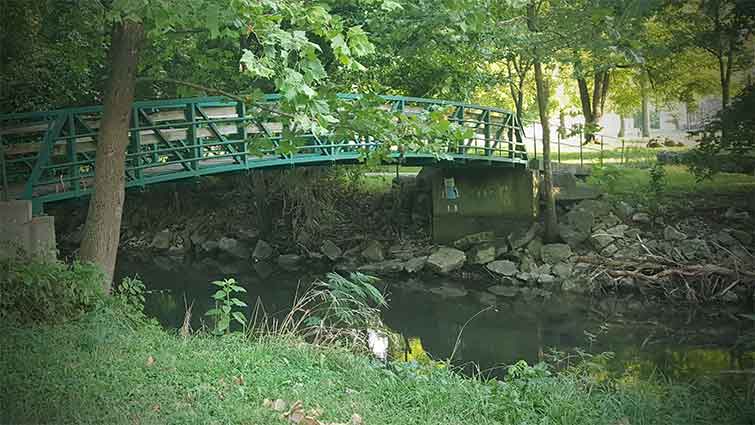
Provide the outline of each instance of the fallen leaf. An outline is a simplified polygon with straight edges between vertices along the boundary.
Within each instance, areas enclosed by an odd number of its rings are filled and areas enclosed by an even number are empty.
[[[350,425],[361,425],[363,424],[363,420],[361,416],[359,414],[355,413],[351,416]]]
[[[234,382],[238,385],[244,385],[245,382],[243,376],[238,376],[240,377],[234,377]]]
[[[154,357],[151,355],[147,358],[146,363],[146,365],[147,367],[152,366],[155,362],[156,361]]]
[[[267,399],[264,399],[262,404],[263,406],[263,407],[272,409],[273,405],[273,404],[272,400],[265,398]]]
[[[287,405],[285,401],[281,399],[276,399],[272,404],[272,406],[271,406],[273,410],[279,412],[283,412],[287,410]]]
[[[628,417],[624,416],[615,422],[614,425],[630,425],[630,422]]]
[[[156,404],[152,406],[152,411],[155,412],[159,412],[160,410],[160,405],[158,404]]]

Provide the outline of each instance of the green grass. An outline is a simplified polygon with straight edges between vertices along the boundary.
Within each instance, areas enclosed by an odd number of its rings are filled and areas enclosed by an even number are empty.
[[[584,148],[582,155],[582,160],[584,163],[597,164],[602,159],[604,163],[618,164],[622,163],[629,164],[651,164],[655,162],[657,157],[658,152],[664,151],[677,152],[683,152],[689,149],[685,147],[670,147],[658,148],[636,147],[627,147],[622,154],[621,148],[605,149],[602,153],[598,145],[589,145]],[[563,163],[579,163],[580,159],[580,152],[561,152],[560,161]],[[552,146],[551,157],[551,161],[558,162],[558,155]]]
[[[755,176],[732,173],[719,173],[710,178],[698,182],[694,175],[684,166],[668,165],[664,167],[666,172],[665,183],[666,181],[665,192],[674,195],[687,195],[691,194],[712,195],[743,194],[749,192],[755,193]],[[627,167],[616,168],[617,177],[613,186],[604,186],[611,194],[620,195],[633,195],[646,190],[650,181],[650,174],[648,169],[643,169]]]
[[[105,307],[78,320],[50,326],[16,327],[3,323],[0,327],[0,407],[0,423],[197,424],[287,424],[279,415],[262,406],[263,399],[303,400],[305,408],[322,408],[322,421],[347,423],[353,412],[362,415],[365,425],[396,424],[614,424],[626,416],[629,424],[751,424],[752,406],[715,390],[623,379],[590,385],[585,377],[569,374],[521,379],[502,382],[467,378],[443,368],[403,363],[385,367],[365,357],[334,348],[320,348],[287,338],[248,339],[238,333],[219,338],[201,335],[184,339],[152,325],[133,327],[123,322],[120,314]],[[151,355],[155,364],[146,364]]]

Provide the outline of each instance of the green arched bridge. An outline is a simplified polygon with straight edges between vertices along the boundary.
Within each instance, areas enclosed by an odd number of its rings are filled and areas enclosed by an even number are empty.
[[[243,103],[223,97],[210,97],[134,102],[131,118],[130,142],[126,159],[126,187],[143,187],[151,184],[206,175],[262,168],[351,163],[358,163],[366,152],[377,147],[381,141],[365,140],[341,140],[303,135],[305,142],[294,154],[284,155],[276,153],[275,149],[248,149],[257,140],[271,141],[275,147],[282,140],[282,125],[264,111],[275,107],[279,95],[266,95],[263,109],[253,106],[247,109]],[[0,160],[4,198],[31,200],[38,212],[44,203],[86,196],[90,193],[95,167],[95,153],[102,106],[92,106],[41,112],[0,115]],[[449,101],[383,95],[387,108],[407,114],[420,114],[438,106],[447,107],[451,111],[450,120],[473,130],[473,136],[462,144],[448,145],[444,161],[432,152],[399,152],[393,148],[393,159],[401,158],[403,165],[434,165],[526,167],[527,159],[524,146],[516,141],[523,129],[513,113],[501,109]],[[338,95],[345,100],[357,99],[359,95]]]

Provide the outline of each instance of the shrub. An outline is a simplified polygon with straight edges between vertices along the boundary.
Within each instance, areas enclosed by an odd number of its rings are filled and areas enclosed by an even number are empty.
[[[3,260],[0,264],[0,286],[2,294],[0,298],[0,319],[13,321],[22,324],[33,323],[56,322],[75,318],[84,312],[92,310],[104,297],[102,273],[94,266],[77,262],[69,265],[59,262],[48,263],[34,262],[21,262],[13,260]]]

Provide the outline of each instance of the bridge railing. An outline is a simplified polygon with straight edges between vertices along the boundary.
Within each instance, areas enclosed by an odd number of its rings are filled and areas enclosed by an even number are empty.
[[[306,134],[298,137],[304,142],[295,146],[296,154],[281,154],[276,150],[283,138],[283,126],[273,115],[252,105],[248,111],[244,103],[221,97],[204,97],[184,99],[135,102],[132,109],[126,165],[126,186],[131,187],[203,175],[265,167],[342,162],[358,162],[366,153],[381,146],[381,142],[367,138],[351,140],[337,140]],[[95,157],[102,107],[95,106],[34,113],[0,115],[0,154],[3,167],[3,196],[36,200],[40,203],[83,196],[90,193],[95,167]],[[434,107],[448,107],[451,112],[449,120],[472,130],[473,136],[458,145],[446,146],[447,154],[459,161],[486,161],[490,164],[526,165],[527,153],[514,134],[522,130],[514,114],[500,109],[439,100],[392,96],[384,96],[386,108],[406,114],[421,114]],[[428,164],[437,160],[437,155],[431,152],[399,152],[393,148],[393,158],[400,158],[408,164]],[[273,109],[279,97],[270,94],[265,100]],[[344,100],[355,99],[359,95],[339,95]]]

